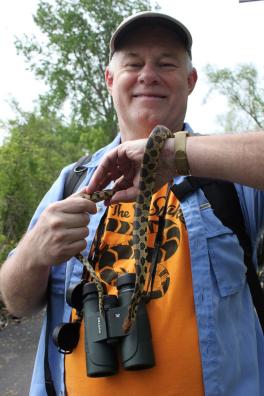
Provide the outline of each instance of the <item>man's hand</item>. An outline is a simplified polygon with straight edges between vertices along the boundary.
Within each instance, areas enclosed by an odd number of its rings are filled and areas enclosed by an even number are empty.
[[[45,266],[53,264],[59,264],[76,255],[86,247],[86,243],[85,239],[88,235],[88,230],[87,226],[89,222],[89,215],[96,213],[96,205],[92,202],[81,197],[82,191],[71,196],[64,200],[56,202],[50,205],[44,210],[35,226],[25,236],[26,241],[22,240],[21,244],[27,243],[27,249],[31,249],[32,260],[40,266]]]
[[[130,141],[121,144],[107,154],[102,160],[85,191],[88,195],[96,191],[100,191],[108,186],[111,181],[115,181],[114,187],[115,193],[108,203],[125,202],[131,202],[135,201],[139,188],[140,170],[146,145],[147,139],[142,139],[138,140]],[[156,190],[173,178],[175,173],[174,158],[174,138],[170,139],[167,139],[162,150],[157,170],[155,181],[156,181],[155,188]]]
[[[46,294],[51,264],[52,265],[60,264],[81,252],[86,246],[86,238],[88,234],[87,226],[89,222],[90,214],[96,213],[96,205],[92,202],[81,197],[84,191],[73,195],[62,201],[56,202],[48,206],[42,213],[34,227],[22,238],[15,251],[5,262],[1,267],[0,276],[0,283],[2,296],[9,311],[18,316],[22,316],[30,314],[43,307],[46,302]]]

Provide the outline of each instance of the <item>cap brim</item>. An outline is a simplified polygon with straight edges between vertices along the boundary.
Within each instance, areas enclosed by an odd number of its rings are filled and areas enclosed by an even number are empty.
[[[139,26],[146,25],[150,24],[158,26],[164,26],[176,32],[180,39],[183,43],[191,57],[192,37],[189,31],[181,22],[170,16],[165,14],[152,12],[142,12],[131,16],[125,19],[117,28],[113,34],[110,41],[110,60],[116,50],[118,50],[120,43],[125,35],[131,30]]]

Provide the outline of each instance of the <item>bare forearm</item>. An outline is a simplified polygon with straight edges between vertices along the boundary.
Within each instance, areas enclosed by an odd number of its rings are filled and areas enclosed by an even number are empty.
[[[26,235],[18,246],[14,254],[6,260],[1,269],[0,276],[0,287],[1,293],[7,308],[11,313],[19,317],[31,314],[39,310],[45,305],[46,299],[46,293],[50,267],[48,266],[40,266],[33,255],[27,250],[26,245],[27,236]]]
[[[191,136],[187,138],[186,152],[192,176],[207,177],[231,181],[257,188],[264,189],[264,131],[261,131],[252,133],[198,136]],[[147,139],[139,139],[141,140],[128,141],[118,146],[112,150],[104,157],[92,178],[85,192],[89,195],[95,191],[104,189],[111,181],[115,181],[115,195],[111,198],[110,203],[134,201],[138,193],[139,185],[139,174],[144,154]],[[156,175],[156,189],[158,189],[163,185],[178,175],[175,157],[175,145],[174,138],[168,138],[162,149]]]
[[[187,155],[192,175],[224,179],[262,189],[264,188],[264,132],[259,132],[255,133],[202,136],[196,136],[188,138],[186,146]]]

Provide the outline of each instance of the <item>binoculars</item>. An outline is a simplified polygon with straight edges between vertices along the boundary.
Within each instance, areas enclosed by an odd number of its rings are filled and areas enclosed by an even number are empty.
[[[137,313],[136,319],[128,333],[125,333],[122,326],[128,314],[128,310],[134,290],[136,275],[128,273],[121,276],[117,279],[117,285],[118,295],[104,295],[104,311],[102,316],[98,309],[98,292],[94,282],[84,283],[82,282],[67,290],[66,299],[69,305],[76,308],[77,312],[82,312],[84,322],[85,336],[85,344],[87,375],[90,377],[104,377],[113,375],[118,372],[118,362],[120,360],[123,367],[127,370],[140,370],[150,368],[155,365],[154,354],[152,344],[151,331],[146,308],[144,301],[140,302]],[[74,322],[63,324],[56,327],[53,333],[53,341],[61,353],[70,353],[78,343],[81,317]]]

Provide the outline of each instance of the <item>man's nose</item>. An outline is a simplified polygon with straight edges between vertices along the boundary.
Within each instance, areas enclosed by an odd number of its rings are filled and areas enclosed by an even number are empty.
[[[155,85],[159,83],[159,75],[157,69],[154,65],[149,64],[145,64],[143,68],[141,70],[138,79],[140,83],[143,83],[147,85]]]

